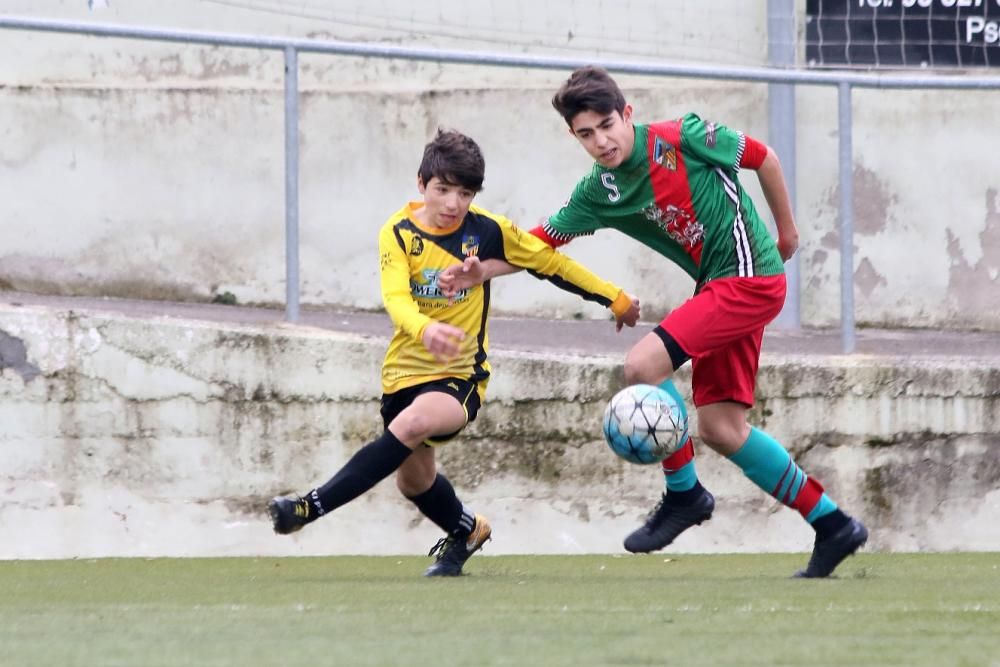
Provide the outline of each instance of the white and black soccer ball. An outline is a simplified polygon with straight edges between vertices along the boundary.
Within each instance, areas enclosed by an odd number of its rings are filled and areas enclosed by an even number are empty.
[[[618,456],[631,463],[644,464],[657,463],[679,449],[688,437],[688,425],[685,411],[668,392],[658,387],[644,384],[636,384],[619,391],[609,402],[604,413],[603,430],[608,445]]]

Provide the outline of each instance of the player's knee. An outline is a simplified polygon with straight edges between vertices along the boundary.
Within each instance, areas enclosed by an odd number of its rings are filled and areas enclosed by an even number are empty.
[[[624,365],[624,374],[627,385],[641,384],[657,385],[670,377],[677,368],[689,358],[683,352],[670,335],[661,327],[656,327],[653,331],[637,343],[627,354]],[[678,355],[683,356],[683,359],[674,360],[674,351],[675,347]]]
[[[642,365],[635,360],[632,354],[626,357],[623,370],[626,385],[632,385],[644,382],[643,377],[643,370]]]
[[[423,413],[411,410],[406,410],[397,417],[390,425],[390,429],[398,439],[411,448],[418,445],[433,435],[432,430],[432,420]]]
[[[729,439],[726,435],[729,429],[723,427],[717,423],[710,422],[704,423],[699,420],[698,429],[698,434],[701,440],[707,445],[713,448],[722,444]]]
[[[736,452],[746,439],[746,432],[749,428],[744,421],[712,419],[705,419],[699,412],[698,434],[701,440],[714,450],[729,453]]]
[[[665,370],[650,362],[634,352],[630,352],[625,359],[623,371],[626,385],[643,384],[658,384],[669,377],[669,372],[665,372]]]
[[[433,484],[436,471],[432,461],[430,466],[404,466],[397,470],[396,477],[396,484],[398,489],[402,495],[408,498],[413,498],[420,495],[428,490]]]

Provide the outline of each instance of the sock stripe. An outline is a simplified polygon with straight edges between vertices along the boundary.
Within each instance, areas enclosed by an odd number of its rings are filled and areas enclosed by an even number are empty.
[[[780,491],[789,472],[795,464],[789,459],[784,471],[775,486],[769,494],[776,498],[782,497]]]
[[[459,528],[464,532],[471,532],[475,523],[475,516],[463,504],[462,514],[459,520]]]
[[[794,494],[793,492],[800,480],[804,475],[799,467],[793,463],[793,475],[783,496],[782,502],[787,505],[791,503],[797,494],[797,490]]]
[[[796,510],[810,522],[835,510],[837,506],[825,493],[821,484],[798,466],[784,447],[765,432],[752,428],[747,440],[737,452],[729,456],[730,460],[742,469],[747,477],[777,500]]]
[[[799,482],[797,487],[791,497],[791,501],[795,502],[801,490],[805,485],[808,480],[808,476],[803,471],[800,477]]]

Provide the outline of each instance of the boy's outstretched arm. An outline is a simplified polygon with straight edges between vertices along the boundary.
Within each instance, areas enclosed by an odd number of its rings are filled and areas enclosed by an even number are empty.
[[[452,299],[462,290],[471,288],[493,278],[514,273],[522,269],[498,258],[482,260],[475,256],[466,257],[463,264],[449,267],[438,275],[438,286],[443,295]],[[616,331],[620,331],[624,326],[633,327],[638,323],[641,312],[639,300],[619,289],[618,295],[609,306],[616,318]],[[551,281],[564,289],[579,295],[579,291],[573,288],[571,284],[564,281]],[[568,260],[581,269],[588,272],[573,260]]]
[[[623,326],[634,327],[640,316],[639,301],[617,286],[601,278],[572,258],[554,250],[553,244],[563,245],[551,238],[539,236],[534,229],[529,233],[524,233],[506,219],[501,217],[502,243],[502,258],[508,265],[527,269],[534,277],[547,280],[557,286],[586,300],[601,304],[611,310],[616,320],[616,330],[620,331]],[[484,268],[485,272],[511,272],[513,268],[495,266]]]
[[[480,260],[477,256],[469,256],[464,260],[463,264],[451,266],[442,271],[438,277],[438,286],[444,296],[452,299],[462,290],[471,288],[493,278],[514,273],[521,270],[505,261],[497,259]]]
[[[746,136],[746,147],[740,166],[756,170],[763,194],[774,219],[778,234],[777,246],[782,259],[786,261],[792,257],[798,248],[799,242],[799,235],[794,219],[791,203],[782,169],[778,158],[772,147]]]
[[[439,275],[439,287],[444,295],[452,299],[459,291],[473,287],[493,278],[518,272],[521,268],[499,259],[488,259],[482,262],[477,256],[470,256],[460,265],[449,267]],[[544,229],[544,225],[540,223],[528,232],[543,241],[552,248],[557,248],[568,243],[568,240],[559,240],[549,235]]]

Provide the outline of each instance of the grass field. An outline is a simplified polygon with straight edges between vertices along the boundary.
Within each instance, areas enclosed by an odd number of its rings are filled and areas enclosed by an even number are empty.
[[[0,562],[0,666],[276,665],[302,667],[329,665],[519,665],[813,665],[1000,666],[1000,554],[860,555],[843,564],[838,580],[791,580],[788,575],[804,563],[806,555],[658,555],[642,556],[476,556],[461,579],[426,579],[420,576],[429,559],[411,557],[247,558],[223,559],[130,559]]]

